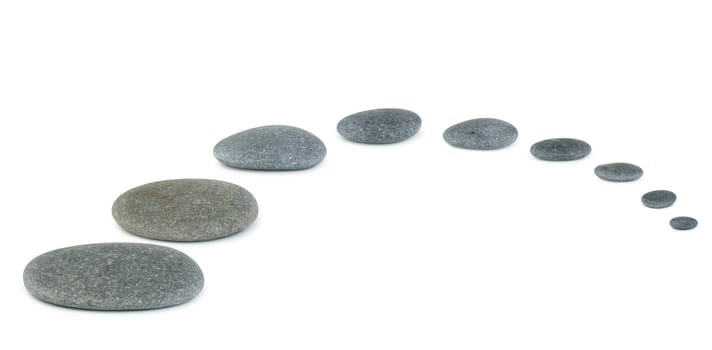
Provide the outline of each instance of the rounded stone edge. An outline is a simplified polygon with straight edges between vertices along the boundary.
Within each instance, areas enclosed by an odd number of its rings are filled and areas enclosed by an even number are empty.
[[[673,192],[668,190],[655,190],[647,192],[641,196],[641,201],[644,206],[653,209],[663,209],[671,207],[675,203],[677,199],[677,195]],[[650,205],[650,203],[646,202],[646,201],[645,197],[650,194],[656,192],[662,192],[660,191],[670,193],[672,196],[672,200],[671,200],[670,204],[662,206]]]
[[[694,229],[698,226],[698,222],[699,221],[694,218],[686,216],[679,216],[671,219],[669,222],[670,225],[673,229],[681,231],[686,231]],[[681,226],[676,224],[676,222],[682,220],[684,220],[690,222],[690,226]]]
[[[530,148],[530,153],[536,158],[543,161],[560,162],[576,161],[587,157],[591,154],[592,150],[591,145],[587,142],[579,139],[571,138],[552,138],[535,142]],[[563,159],[559,159],[547,158],[538,156],[535,152],[536,148],[540,146],[542,143],[556,141],[561,141],[564,140],[579,142],[583,144],[586,150],[581,156],[571,158]]]
[[[422,126],[422,118],[416,113],[410,110],[399,108],[377,108],[354,113],[342,118],[337,124],[336,130],[342,137],[351,142],[372,145],[385,145],[399,143],[408,140],[417,134],[420,130]],[[415,127],[410,132],[405,134],[406,136],[397,139],[379,142],[367,141],[369,140],[358,138],[354,138],[344,132],[345,125],[351,119],[355,119],[367,114],[368,113],[380,112],[382,111],[397,111],[404,114],[408,114],[416,119]]]
[[[636,165],[631,163],[619,162],[613,163],[607,163],[598,165],[594,168],[594,172],[597,177],[605,181],[619,183],[636,181],[641,178],[645,174],[642,168]],[[617,180],[607,178],[603,176],[599,172],[605,167],[614,165],[625,165],[630,166],[635,168],[638,172],[637,176],[629,179]]]
[[[469,150],[486,151],[494,151],[503,149],[508,147],[514,144],[518,140],[519,136],[519,130],[512,124],[504,120],[499,119],[495,118],[472,118],[452,125],[443,131],[442,137],[446,143],[452,146],[457,148]],[[451,135],[457,127],[461,127],[462,125],[479,120],[493,120],[504,124],[512,128],[514,132],[514,136],[511,141],[499,147],[483,148],[472,147],[468,147],[459,142],[455,142]]]
[[[164,242],[183,243],[190,243],[207,242],[230,237],[244,231],[252,225],[258,218],[260,209],[256,198],[250,191],[243,187],[230,182],[220,180],[201,178],[181,178],[177,179],[170,179],[154,181],[137,186],[125,191],[116,198],[113,203],[111,209],[113,218],[116,224],[124,231],[135,236],[146,239]],[[117,205],[122,198],[129,193],[142,187],[164,182],[179,181],[187,181],[185,180],[207,181],[211,181],[225,184],[237,187],[248,194],[254,206],[255,210],[248,223],[240,229],[231,233],[204,239],[179,239],[161,238],[149,236],[125,226],[117,216]]]
[[[202,292],[205,282],[205,276],[199,264],[191,257],[185,253],[177,249],[170,247],[155,244],[128,242],[104,242],[98,243],[82,244],[54,249],[38,255],[33,258],[28,262],[23,270],[23,284],[26,290],[32,297],[41,302],[51,305],[64,308],[86,311],[111,312],[124,312],[157,310],[169,308],[185,304],[193,300]],[[195,267],[200,277],[195,289],[190,296],[183,298],[176,302],[154,307],[128,309],[108,308],[93,308],[83,307],[79,305],[67,305],[54,302],[36,293],[34,289],[29,286],[29,275],[31,271],[42,257],[64,250],[75,248],[83,248],[103,245],[149,246],[158,247],[159,249],[172,251],[176,253],[191,262]]]

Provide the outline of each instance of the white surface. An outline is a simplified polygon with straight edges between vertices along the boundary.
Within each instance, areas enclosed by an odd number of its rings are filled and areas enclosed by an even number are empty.
[[[712,319],[709,139],[712,85],[712,11],[708,1],[511,1],[469,2],[361,1],[345,4],[329,1],[139,1],[3,1],[0,5],[0,97],[2,174],[2,348],[136,348],[350,349],[711,349]],[[109,213],[113,200],[124,191],[149,181],[189,177],[215,178],[243,185],[256,196],[262,212],[250,230],[228,239],[196,244],[162,243],[190,254],[204,269],[206,284],[201,296],[186,305],[158,311],[117,313],[87,312],[56,307],[36,301],[23,289],[22,272],[26,263],[43,252],[70,245],[109,241],[153,242],[122,232]],[[276,123],[300,126],[320,136],[329,148],[326,160],[310,171],[275,173],[233,170],[222,166],[211,156],[214,143],[245,128]],[[336,123],[347,114],[378,107],[408,108],[422,115],[424,127],[416,137],[395,146],[369,146],[346,142],[336,133]],[[520,138],[512,147],[493,153],[450,148],[440,137],[445,128],[463,120],[484,116],[504,119],[519,127]],[[582,161],[560,164],[537,161],[528,154],[530,144],[548,137],[578,137],[591,143],[594,152]],[[644,178],[631,184],[605,183],[592,174],[596,164],[615,161],[631,161],[645,168]],[[639,196],[659,187],[677,192],[676,206],[661,211],[642,207]],[[671,230],[667,221],[678,214],[697,217],[701,225],[690,233]]]

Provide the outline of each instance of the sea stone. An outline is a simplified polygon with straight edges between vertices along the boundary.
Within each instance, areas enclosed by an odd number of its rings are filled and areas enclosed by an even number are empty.
[[[587,143],[578,139],[566,138],[555,138],[541,141],[536,143],[531,147],[530,151],[532,155],[539,159],[547,161],[569,161],[581,159],[589,155],[591,151],[591,146]]]
[[[411,137],[417,133],[421,126],[421,119],[416,113],[402,109],[392,109],[376,109],[364,111],[347,116],[340,121],[337,126],[337,130],[342,136],[351,141],[355,142],[371,144],[386,144],[399,142]]]
[[[174,249],[157,245],[130,243],[101,243],[68,247],[48,252],[33,259],[24,270],[24,284],[33,296],[45,302],[68,307],[93,310],[139,310],[163,308],[184,303],[192,299],[201,291],[204,281],[201,269],[190,257]]]
[[[450,127],[444,132],[443,137],[447,143],[453,146],[461,148],[479,150],[494,150],[503,148],[508,146],[515,142],[518,136],[518,131],[512,124],[498,119],[488,118],[479,118],[461,122]]]
[[[222,181],[202,179],[179,179],[155,182],[143,185],[127,191],[117,198],[112,207],[112,214],[118,224],[128,232],[147,238],[170,241],[203,241],[226,237],[241,231],[253,222],[258,214],[258,205],[252,194],[243,188],[234,184]]]
[[[642,197],[642,203],[647,207],[656,209],[665,208],[669,207],[673,205],[677,198],[674,192],[663,190],[657,190],[646,193]]]
[[[697,220],[691,217],[688,217],[682,216],[680,217],[676,217],[672,219],[671,218],[670,225],[671,227],[677,230],[690,230],[696,228],[698,224]]]
[[[597,166],[595,169],[595,174],[601,179],[614,182],[627,182],[639,179],[643,174],[643,170],[638,166],[628,163],[610,163]]]
[[[322,161],[326,154],[326,148],[324,144],[319,138],[305,130],[293,126],[277,125],[270,125],[249,129],[230,136],[217,143],[214,148],[214,156],[222,163],[230,167],[255,170],[298,170],[310,168]]]

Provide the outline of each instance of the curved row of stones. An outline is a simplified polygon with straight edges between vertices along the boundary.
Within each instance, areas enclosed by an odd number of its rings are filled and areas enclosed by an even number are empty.
[[[31,294],[42,301],[67,307],[96,310],[137,310],[163,308],[187,302],[201,291],[204,281],[201,269],[190,257],[172,248],[148,244],[128,243],[102,243],[68,247],[43,254],[30,261],[24,272],[24,284]],[[250,192],[236,184],[208,179],[178,179],[150,183],[128,190],[117,198],[112,207],[113,218],[125,231],[144,238],[167,241],[190,242],[213,240],[233,235],[245,229],[258,217],[258,203]],[[281,125],[271,125],[246,130],[230,136],[217,143],[214,148],[214,157],[226,166],[242,169],[279,171],[308,169],[320,163],[326,157],[326,147],[318,137],[297,127]],[[337,130],[343,137],[353,142],[373,144],[389,144],[403,141],[418,133],[422,120],[416,113],[401,109],[375,109],[347,116],[338,123]],[[505,121],[489,118],[480,118],[461,122],[445,130],[442,138],[454,147],[476,150],[497,150],[513,144],[519,135],[517,129]],[[547,161],[570,161],[584,158],[590,154],[591,146],[583,141],[567,137],[540,141],[531,146],[530,152],[536,158]],[[644,173],[640,167],[627,163],[611,163],[597,166],[593,172],[602,179],[614,182],[627,182],[639,179]],[[659,190],[642,195],[642,203],[649,208],[667,208],[676,201],[674,192]],[[674,229],[685,230],[697,227],[697,220],[687,217],[676,217],[669,222]]]

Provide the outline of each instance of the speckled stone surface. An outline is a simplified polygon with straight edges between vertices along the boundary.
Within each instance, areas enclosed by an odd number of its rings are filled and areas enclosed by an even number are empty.
[[[692,217],[680,216],[681,217],[676,217],[670,220],[670,226],[677,230],[690,230],[696,228],[698,224],[698,221]]]
[[[355,142],[371,144],[386,144],[400,142],[414,135],[420,130],[421,124],[421,118],[414,112],[402,109],[386,108],[388,109],[374,109],[361,112],[350,115],[342,119],[337,125],[337,131],[345,138],[351,141]]]
[[[125,243],[102,243],[69,247],[56,250],[38,256],[27,265],[24,271],[24,283],[29,292],[38,299],[53,304],[74,308],[96,310],[140,310],[162,308],[184,303],[192,299],[201,291],[204,281],[201,269],[191,258],[181,252],[171,248],[147,244]]]
[[[647,207],[656,209],[665,208],[669,207],[673,205],[677,198],[674,192],[666,190],[657,190],[646,193],[642,197],[642,203]]]
[[[258,214],[258,205],[252,194],[242,187],[227,182],[204,179],[178,179],[149,183],[127,191],[117,198],[112,207],[112,214],[118,224],[128,232],[147,238],[170,241],[205,241],[229,236],[243,230],[255,220]]]
[[[596,167],[594,171],[598,177],[604,180],[615,182],[625,182],[634,181],[643,176],[643,169],[631,163],[610,163],[608,164],[603,164]]]
[[[230,167],[255,170],[300,170],[310,168],[316,165],[326,157],[326,148],[324,144],[318,137],[307,131],[293,126],[277,125],[270,125],[249,129],[230,136],[217,143],[214,148],[214,156],[222,163]]]
[[[494,150],[503,148],[508,146],[515,142],[518,136],[518,131],[512,124],[498,119],[488,118],[479,118],[462,122],[454,125],[445,130],[443,137],[446,142],[453,146],[461,148],[477,150]]]
[[[555,138],[541,141],[532,145],[530,151],[532,155],[539,159],[547,161],[571,161],[583,158],[589,155],[591,151],[591,146],[587,143],[581,140],[569,138]]]

